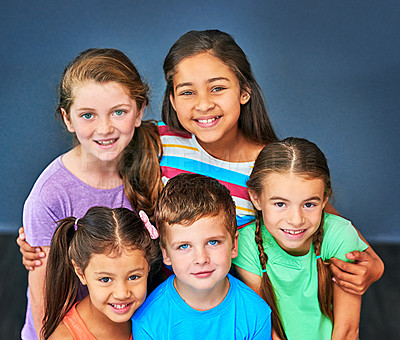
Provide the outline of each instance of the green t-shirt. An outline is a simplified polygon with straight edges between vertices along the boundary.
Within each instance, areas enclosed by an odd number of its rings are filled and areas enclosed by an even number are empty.
[[[332,325],[330,319],[323,315],[320,311],[317,294],[318,281],[316,257],[312,244],[308,254],[301,256],[291,256],[283,250],[263,225],[262,232],[264,249],[268,256],[267,272],[274,288],[277,299],[277,305],[286,334],[289,340],[318,340],[331,339]],[[360,238],[350,222],[340,217],[326,213],[324,217],[324,236],[321,248],[321,258],[325,260],[335,257],[345,261],[350,262],[344,255],[349,252],[355,250],[364,251],[368,247]],[[255,222],[239,230],[239,255],[233,260],[233,264],[257,275],[262,276],[262,270],[259,259],[259,252],[254,239],[255,231]]]

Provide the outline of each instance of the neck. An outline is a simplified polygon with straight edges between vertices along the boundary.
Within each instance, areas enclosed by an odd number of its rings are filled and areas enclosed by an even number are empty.
[[[239,129],[238,132],[231,136],[227,136],[222,139],[215,142],[209,143],[205,143],[196,138],[197,141],[204,150],[213,157],[223,161],[232,162],[251,162],[256,159],[258,154],[264,146],[249,140],[244,136]]]
[[[122,180],[117,170],[118,160],[108,161],[101,161],[90,154],[83,153],[79,145],[63,156],[62,160],[67,169],[83,182],[97,189],[111,189],[117,187],[122,184]]]
[[[131,324],[130,320],[122,323],[117,323],[110,320],[107,316],[102,313],[91,303],[90,296],[86,296],[82,301],[78,303],[77,308],[78,313],[81,318],[90,332],[94,335],[96,339],[129,339],[131,334]]]
[[[174,282],[174,286],[178,293],[185,302],[191,307],[196,310],[201,311],[205,311],[213,308],[219,305],[223,301],[227,294],[229,290],[230,284],[227,276],[213,287],[209,289],[201,290],[188,286],[175,277]]]

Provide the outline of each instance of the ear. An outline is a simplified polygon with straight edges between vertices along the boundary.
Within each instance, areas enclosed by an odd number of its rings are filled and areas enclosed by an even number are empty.
[[[164,264],[168,265],[172,265],[172,263],[170,257],[168,255],[167,251],[161,244],[160,242],[160,247],[162,252],[163,260]]]
[[[174,96],[172,92],[170,92],[169,96],[170,102],[174,110],[176,111],[175,100]]]
[[[146,106],[144,102],[140,110],[137,115],[135,122],[135,127],[139,127],[141,125],[142,121],[142,120]]]
[[[239,233],[240,232],[236,231],[232,246],[231,255],[231,257],[232,259],[237,257],[238,255],[238,241]]]
[[[329,196],[326,196],[322,204],[322,208],[323,210],[326,206],[329,200]]]
[[[249,189],[248,188],[248,192],[251,200],[253,204],[256,209],[261,211],[261,204],[260,199],[256,193],[253,190]]]
[[[83,285],[86,285],[87,283],[83,272],[81,268],[72,260],[72,264],[74,268],[74,270],[80,281]]]
[[[242,89],[241,91],[240,100],[240,104],[243,105],[247,103],[250,99],[251,97],[251,93],[250,89],[246,88],[247,89]]]
[[[63,120],[66,126],[68,131],[72,133],[76,132],[71,121],[70,120],[66,111],[64,108],[62,108],[60,109],[62,114]]]

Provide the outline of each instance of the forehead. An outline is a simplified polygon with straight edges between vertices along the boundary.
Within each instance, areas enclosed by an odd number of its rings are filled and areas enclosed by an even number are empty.
[[[201,240],[207,239],[219,236],[228,236],[230,235],[226,225],[226,221],[223,215],[224,214],[220,214],[216,216],[208,216],[202,217],[196,221],[189,225],[185,224],[175,224],[171,225],[166,228],[166,239],[170,242],[177,242],[181,240],[184,241],[184,240],[188,241]]]
[[[300,197],[307,197],[318,196],[323,197],[324,193],[325,185],[323,180],[319,178],[311,178],[306,176],[302,176],[291,173],[273,173],[268,175],[267,175],[263,182],[263,193],[268,196],[275,196],[283,198]]]
[[[174,82],[177,81],[189,81],[195,79],[210,79],[219,77],[223,77],[232,80],[237,80],[237,78],[233,71],[229,67],[229,66],[220,59],[210,54],[211,53],[204,52],[193,56],[187,57],[180,61],[176,68],[176,72],[173,78]]]
[[[85,270],[85,272],[97,272],[101,271],[118,274],[123,273],[127,271],[144,268],[143,269],[148,267],[147,261],[142,250],[136,249],[130,249],[126,248],[119,252],[115,251],[111,253],[107,252],[103,254],[93,254],[90,259],[88,265]]]
[[[113,81],[102,83],[92,80],[86,81],[76,82],[72,88],[72,94],[74,102],[85,101],[95,101],[100,98],[109,97],[119,97],[124,98],[129,97],[130,99],[128,88],[120,83]]]

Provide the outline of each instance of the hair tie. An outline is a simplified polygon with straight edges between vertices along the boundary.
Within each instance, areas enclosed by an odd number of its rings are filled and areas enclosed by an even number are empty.
[[[321,255],[319,255],[316,257],[317,261],[320,257],[321,259]]]
[[[157,239],[159,236],[157,229],[154,226],[150,221],[146,213],[142,210],[140,211],[139,212],[139,216],[144,224],[150,235],[151,239]]]
[[[267,271],[267,269],[264,269],[263,268],[262,273],[266,273]]]
[[[78,225],[77,226],[79,219],[80,218],[76,218],[74,225],[74,230],[77,231]]]

